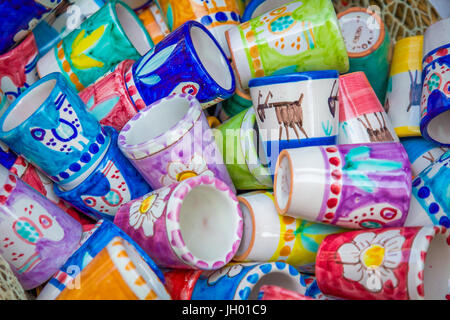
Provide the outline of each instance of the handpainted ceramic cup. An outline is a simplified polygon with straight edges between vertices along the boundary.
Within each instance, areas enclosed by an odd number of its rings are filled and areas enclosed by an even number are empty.
[[[118,237],[129,243],[137,252],[143,260],[144,267],[150,267],[162,283],[164,283],[164,277],[161,271],[145,252],[127,235],[120,229],[112,223],[106,220],[99,220],[91,230],[83,233],[82,240],[79,248],[71,256],[53,277],[49,281],[42,291],[38,295],[37,300],[55,300],[61,292],[68,286],[72,288],[77,285],[82,286],[79,275],[82,270],[115,238]]]
[[[0,300],[4,301],[5,300],[28,300],[27,296],[23,288],[11,269],[7,261],[0,255]]]
[[[17,0],[13,1],[2,1],[0,4],[0,10],[1,14],[0,19],[0,30],[2,30],[0,37],[0,55],[8,50],[15,44],[19,42],[28,35],[28,34],[45,15],[60,4],[62,0],[57,0],[53,1],[49,0]]]
[[[209,30],[221,46],[229,58],[230,54],[224,32],[234,26],[239,25],[240,21],[239,11],[236,0],[221,0],[209,1],[187,0],[156,0],[156,2],[161,9],[165,17],[170,30],[174,30],[186,22],[193,20],[201,23]]]
[[[2,116],[6,111],[10,104],[6,96],[0,88],[0,119]]]
[[[441,144],[446,146],[450,146],[450,126],[448,125],[450,121],[450,42],[448,36],[441,36],[446,35],[450,32],[450,18],[440,21],[428,28],[424,36],[423,81],[423,86],[421,104],[421,120],[420,124],[421,132],[424,138]]]
[[[380,300],[444,300],[449,298],[450,260],[450,234],[445,228],[433,227],[406,227],[400,228],[380,229],[348,232],[336,235],[330,235],[321,243],[316,262],[316,275],[319,288],[326,295],[349,299]]]
[[[199,102],[191,95],[183,94],[169,96],[143,109],[125,125],[120,134],[118,144],[123,153],[138,170],[154,190],[167,186],[194,176],[204,175],[218,178],[234,190],[234,187],[205,115]]]
[[[151,3],[148,7],[142,10],[139,14],[139,18],[142,22],[149,34],[152,40],[155,45],[161,41],[166,36],[170,33],[170,31],[161,13],[161,12],[156,3]]]
[[[55,300],[170,300],[171,298],[164,286],[153,270],[147,265],[145,261],[132,244],[120,237],[114,237],[89,263],[79,274],[80,287],[78,287],[72,282],[70,286],[66,286]]]
[[[124,2],[134,10],[137,11],[149,5],[152,1],[153,0],[124,0]]]
[[[421,172],[440,158],[443,154],[450,149],[447,147],[443,147],[433,142],[426,140],[420,137],[401,138],[401,142],[405,149],[408,154],[409,159],[411,163],[413,177],[417,177]]]
[[[230,119],[218,127],[214,132],[217,144],[221,152],[228,171],[235,186],[238,190],[251,190],[272,189],[273,183],[270,174],[265,164],[265,156],[261,142],[258,129],[254,110],[249,108]]]
[[[450,150],[442,155],[432,164],[422,171],[412,183],[412,197],[410,209],[405,225],[408,226],[419,226],[436,225],[450,228],[450,207],[449,194],[450,186],[449,182],[450,176]]]
[[[338,14],[339,23],[346,46],[349,58],[350,66],[349,73],[360,71],[364,72],[368,79],[380,102],[385,102],[387,82],[389,77],[390,57],[389,58],[391,40],[387,27],[378,13],[370,8],[352,7]]]
[[[280,7],[290,2],[290,0],[251,0],[246,7],[241,19],[242,22],[246,22],[250,20],[258,17],[264,14]]]
[[[140,109],[170,95],[183,93],[195,96],[205,108],[213,105],[232,96],[236,87],[231,66],[225,54],[210,32],[200,23],[193,21],[189,21],[174,31],[159,43],[143,57],[134,64],[132,69],[126,75],[126,82],[129,93],[137,108]]]
[[[94,170],[105,154],[110,144],[110,138],[104,131],[94,116],[88,113],[86,106],[61,74],[53,73],[41,79],[30,87],[17,99],[10,106],[0,120],[0,139],[19,155],[23,155],[26,159],[40,169],[63,188],[69,190],[77,186]]]
[[[386,99],[384,107],[398,136],[402,137],[421,136],[420,129],[420,104],[422,89],[422,63],[421,65],[423,46],[423,36],[416,36],[402,39],[396,42],[391,68]]]
[[[356,72],[339,76],[339,105],[340,107],[338,144],[354,144],[378,142],[399,142],[398,137],[384,109],[363,72]]]
[[[161,267],[171,268],[213,270],[221,268],[231,260],[238,249],[242,234],[242,215],[236,198],[233,192],[223,181],[207,176],[197,176],[155,191],[147,195],[122,206],[116,215],[114,223],[123,230]]]
[[[107,74],[79,93],[80,97],[86,105],[90,113],[99,121],[101,125],[110,126],[120,132],[123,127],[138,111],[131,99],[126,88],[125,79],[125,73],[130,69],[134,62],[133,60],[124,60],[114,68],[112,72]]]
[[[14,101],[24,90],[39,79],[36,68],[38,57],[38,51],[33,34],[30,34],[16,47],[0,56],[0,88],[6,96],[7,100],[10,102]]]
[[[314,269],[316,254],[320,244],[327,235],[343,231],[342,229],[329,225],[321,224],[279,215],[275,207],[273,194],[268,192],[255,192],[241,195],[237,198],[240,204],[244,222],[243,234],[241,244],[234,258],[235,261],[256,262],[266,262],[283,261],[303,272],[302,267],[311,267]]]
[[[339,104],[337,95],[339,91],[339,73],[335,70],[327,70],[281,75],[252,79],[249,84],[258,126],[260,134],[272,174],[280,151],[285,149],[319,145],[334,145],[337,141],[339,118]]]
[[[43,57],[39,59],[37,67],[41,77],[53,72],[61,72],[70,83],[78,92],[90,85],[117,64],[126,59],[136,60],[146,53],[153,47],[153,43],[148,33],[135,13],[125,3],[113,0],[109,2],[86,20],[76,29],[66,36]]]
[[[138,198],[152,191],[150,187],[122,153],[117,145],[118,138],[118,134],[114,128],[110,127],[103,127],[104,130],[111,139],[111,143],[107,152],[99,164],[91,174],[79,185],[75,188],[67,191],[63,190],[55,184],[54,191],[57,196],[71,204],[79,210],[95,220],[104,219],[114,220],[114,217],[121,205]]]
[[[259,296],[258,294],[258,300],[314,300],[314,298],[309,297],[274,285],[265,285],[260,288]]]
[[[274,187],[275,204],[280,214],[318,222],[332,224],[352,229],[396,227],[403,226],[407,217],[411,196],[411,172],[409,160],[406,152],[400,143],[377,143],[375,144],[343,145],[326,147],[314,147],[284,150],[280,155],[277,164]]]
[[[226,34],[234,65],[239,77],[242,88],[248,88],[249,81],[253,78],[268,76],[283,73],[290,73],[306,71],[334,69],[343,72],[347,72],[349,67],[348,57],[335,12],[331,1],[296,0],[267,13],[228,30]]]
[[[45,198],[3,167],[0,166],[0,183],[1,187],[0,198],[0,231],[2,235],[1,240],[0,253],[8,262],[21,283],[25,290],[33,289],[46,281],[59,269],[76,249],[81,237],[81,225],[63,211],[54,203]]]

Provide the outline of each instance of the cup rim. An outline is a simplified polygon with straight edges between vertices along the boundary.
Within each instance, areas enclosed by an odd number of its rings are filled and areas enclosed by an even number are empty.
[[[240,205],[241,203],[246,206],[251,217],[252,223],[252,236],[250,242],[246,251],[240,255],[235,255],[233,259],[234,260],[238,262],[243,262],[248,257],[254,246],[255,240],[255,234],[256,224],[255,217],[253,208],[248,200],[247,200],[244,195],[236,197]]]
[[[277,160],[274,178],[274,189],[273,187],[274,195],[274,202],[277,212],[281,215],[285,215],[288,211],[290,207],[292,202],[293,186],[293,180],[294,176],[293,167],[293,163],[289,153],[287,149],[283,150],[282,150]],[[282,209],[279,204],[278,202],[277,191],[277,186],[279,169],[281,162],[284,158],[287,158],[289,162],[290,166],[290,180],[291,180],[288,200],[286,206]]]
[[[258,87],[268,85],[296,82],[316,80],[327,79],[337,79],[339,76],[339,72],[336,70],[329,69],[331,70],[323,70],[302,72],[285,74],[279,75],[275,75],[257,78],[254,78],[249,81],[249,88]]]

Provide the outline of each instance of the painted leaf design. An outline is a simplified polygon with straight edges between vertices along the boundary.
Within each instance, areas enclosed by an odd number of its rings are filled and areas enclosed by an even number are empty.
[[[142,78],[140,78],[141,82],[145,83],[147,85],[151,86],[156,84],[161,81],[161,78],[157,75],[150,75],[150,76]]]
[[[147,59],[143,59],[143,60],[139,65],[137,69],[138,69],[138,78],[143,78],[157,69],[162,65],[165,63],[165,62],[170,56],[175,49],[177,45],[178,44],[174,44],[174,45],[168,47],[155,54],[146,54],[150,57]]]
[[[336,227],[331,225],[319,224],[313,224],[309,225],[304,228],[304,232],[305,234],[316,235],[322,235],[329,234],[335,232],[337,232],[339,229]]]
[[[96,119],[100,121],[108,115],[117,103],[118,102],[120,98],[119,96],[116,96],[103,102],[99,104],[92,110],[90,112]]]
[[[311,252],[317,252],[319,247],[319,245],[312,239],[304,235],[301,235],[301,240],[304,247],[306,249]]]
[[[95,30],[89,35],[85,35],[86,33],[84,29],[77,35],[73,42],[71,47],[72,51],[70,55],[72,62],[76,68],[81,69],[88,69],[94,67],[103,67],[104,63],[86,55],[85,52],[94,46],[103,35],[107,25],[102,25]]]

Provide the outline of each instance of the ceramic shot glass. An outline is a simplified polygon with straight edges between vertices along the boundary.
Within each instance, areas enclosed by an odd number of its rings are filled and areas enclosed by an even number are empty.
[[[30,87],[17,99],[10,106],[0,120],[0,139],[18,154],[23,156],[66,190],[70,190],[79,184],[95,169],[108,149],[110,142],[110,138],[104,131],[96,119],[89,113],[83,102],[61,74],[53,73],[41,79]]]
[[[0,298],[2,301],[7,300],[27,300],[29,299],[26,294],[23,288],[15,275],[11,269],[7,261],[0,255]]]
[[[337,143],[339,107],[338,95],[339,89],[339,73],[335,70],[327,70],[272,76],[252,79],[249,85],[257,122],[267,159],[272,163],[271,173],[273,174],[275,164],[280,151],[285,149],[321,145],[333,145]]]
[[[289,0],[251,0],[246,6],[243,14],[241,20],[243,23],[260,16],[264,14],[280,7],[290,2]]]
[[[396,227],[404,225],[408,212],[411,196],[411,172],[409,160],[406,152],[400,143],[379,143],[375,144],[344,145],[325,147],[314,147],[284,150],[278,159],[274,185],[275,206],[280,214],[318,222],[332,224],[352,229]]]
[[[126,88],[125,79],[125,73],[130,69],[135,60],[124,60],[114,68],[112,72],[107,74],[79,93],[80,97],[86,105],[90,113],[99,121],[101,125],[110,126],[120,132],[123,127],[138,111],[130,97]]]
[[[243,216],[244,225],[242,238],[240,246],[233,261],[244,262],[268,262],[283,261],[303,272],[302,267],[314,266],[316,255],[320,244],[327,235],[340,232],[344,230],[333,226],[316,223],[279,215],[275,207],[273,194],[268,192],[254,192],[241,195],[238,198]]]
[[[164,277],[161,271],[145,252],[125,233],[112,223],[106,220],[99,220],[92,229],[83,233],[82,240],[79,248],[71,256],[53,277],[49,281],[39,294],[37,300],[55,300],[61,292],[67,287],[71,285],[73,290],[76,285],[83,285],[79,276],[81,271],[115,238],[118,237],[127,242],[136,250],[143,260],[143,265],[150,267],[162,283],[164,283]]]
[[[311,278],[299,273],[294,267],[282,262],[275,263],[253,264],[230,264],[218,270],[212,271],[186,271],[177,270],[165,272],[166,287],[172,296],[174,300],[257,300],[260,287],[264,285],[277,285],[289,290],[302,294],[306,294],[312,283],[304,280]]]
[[[421,136],[420,129],[420,104],[422,89],[422,66],[423,36],[416,36],[401,39],[396,43],[394,51],[385,103],[384,107],[398,136],[402,137]]]
[[[25,290],[33,289],[46,281],[59,269],[76,249],[81,238],[81,225],[63,211],[54,203],[45,198],[3,167],[0,167],[0,182],[1,186],[0,199],[0,230],[2,235],[1,240],[0,253],[8,262]]]
[[[57,196],[71,204],[79,210],[95,220],[102,219],[114,220],[114,217],[121,205],[138,198],[152,191],[150,187],[122,153],[117,145],[118,138],[118,134],[114,128],[110,127],[104,127],[104,130],[111,139],[111,143],[107,152],[99,164],[91,174],[79,185],[73,189],[66,191],[55,184],[54,191]]]
[[[378,142],[399,142],[399,139],[394,129],[390,120],[370,84],[366,76],[363,72],[355,72],[339,76],[339,105],[340,107],[338,144],[354,144]]]
[[[140,255],[134,246],[121,237],[114,237],[89,263],[79,274],[79,280],[80,284],[78,287],[75,282],[71,282],[69,287],[67,285],[55,300],[170,300],[171,298],[161,281]]]
[[[298,293],[293,291],[288,290],[274,285],[265,285],[260,288],[260,291],[258,295],[258,300],[313,300],[315,299]]]
[[[423,80],[423,86],[421,102],[421,119],[420,126],[422,135],[425,139],[439,143],[445,146],[450,146],[450,128],[449,124],[450,118],[450,42],[447,36],[440,36],[450,32],[450,18],[440,21],[428,28],[424,36]]]
[[[349,67],[348,57],[344,41],[342,37],[336,14],[331,1],[305,1],[296,0],[235,27],[227,31],[226,35],[235,68],[238,74],[242,88],[248,88],[249,81],[253,78],[268,76],[283,73],[290,73],[306,71],[335,69],[341,72],[347,72]],[[308,12],[307,16],[303,12]]]
[[[200,23],[193,21],[189,21],[174,31],[159,43],[143,57],[134,64],[132,69],[126,75],[126,82],[129,93],[137,108],[140,109],[170,95],[183,93],[195,96],[205,108],[213,105],[232,96],[236,87],[231,66],[225,54],[211,33]]]
[[[417,177],[421,172],[436,161],[445,153],[450,149],[447,147],[443,147],[433,142],[426,140],[420,137],[401,138],[401,142],[405,149],[407,153],[410,160],[411,164],[412,173],[413,177]]]
[[[239,25],[240,21],[239,11],[236,0],[218,0],[212,1],[182,0],[157,0],[156,2],[161,9],[165,17],[170,30],[174,30],[188,21],[194,20],[201,23],[208,29],[218,42],[228,57],[231,57],[225,36],[225,32],[232,27]]]
[[[114,223],[128,234],[160,267],[190,269],[212,270],[219,269],[230,261],[238,249],[242,235],[242,216],[240,208],[234,193],[223,181],[207,176],[198,176],[156,191],[122,206],[114,219]]]
[[[235,187],[239,190],[253,190],[272,189],[273,183],[266,165],[265,154],[261,141],[254,111],[251,107],[230,119],[218,127],[214,132],[217,145],[221,152],[228,171]]]
[[[40,78],[52,72],[60,72],[78,92],[89,86],[113,67],[125,59],[131,59],[136,60],[146,53],[153,47],[153,43],[148,33],[137,16],[129,6],[120,1],[110,1],[94,14],[84,21],[80,26],[65,37],[38,61],[37,66]]]
[[[316,275],[319,288],[324,294],[347,299],[382,300],[445,300],[449,293],[450,263],[449,233],[445,228],[433,227],[406,227],[402,228],[377,229],[369,231],[353,231],[327,237],[320,246],[316,262]]]
[[[408,226],[422,226],[435,225],[450,228],[450,204],[448,192],[449,190],[450,166],[450,150],[442,155],[432,164],[422,171],[412,183],[412,196],[410,210],[405,225]]]
[[[36,66],[38,59],[38,49],[33,34],[30,34],[16,47],[0,56],[0,87],[9,102],[13,102],[24,90],[37,81],[39,77],[37,73]]]
[[[143,24],[150,35],[154,44],[158,44],[162,39],[170,33],[170,31],[163,17],[161,12],[156,3],[151,3],[147,8],[143,9],[138,15]]]
[[[205,115],[199,102],[191,95],[184,94],[169,96],[145,108],[132,118],[122,130],[119,137],[118,144],[121,150],[130,160],[154,190],[158,189],[195,176],[204,175],[218,178],[234,190],[234,187]]]

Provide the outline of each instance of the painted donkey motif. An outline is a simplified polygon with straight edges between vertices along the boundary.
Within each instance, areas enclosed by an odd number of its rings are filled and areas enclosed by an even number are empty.
[[[364,122],[361,118],[357,118],[358,121],[363,125],[367,132],[370,138],[371,143],[372,142],[394,142],[394,139],[392,135],[387,127],[386,121],[382,112],[379,112],[380,116],[383,121],[383,124],[380,120],[376,112],[374,115],[379,123],[380,127],[379,129],[375,129],[373,128],[371,123],[366,114],[363,115],[363,116],[365,120]]]

